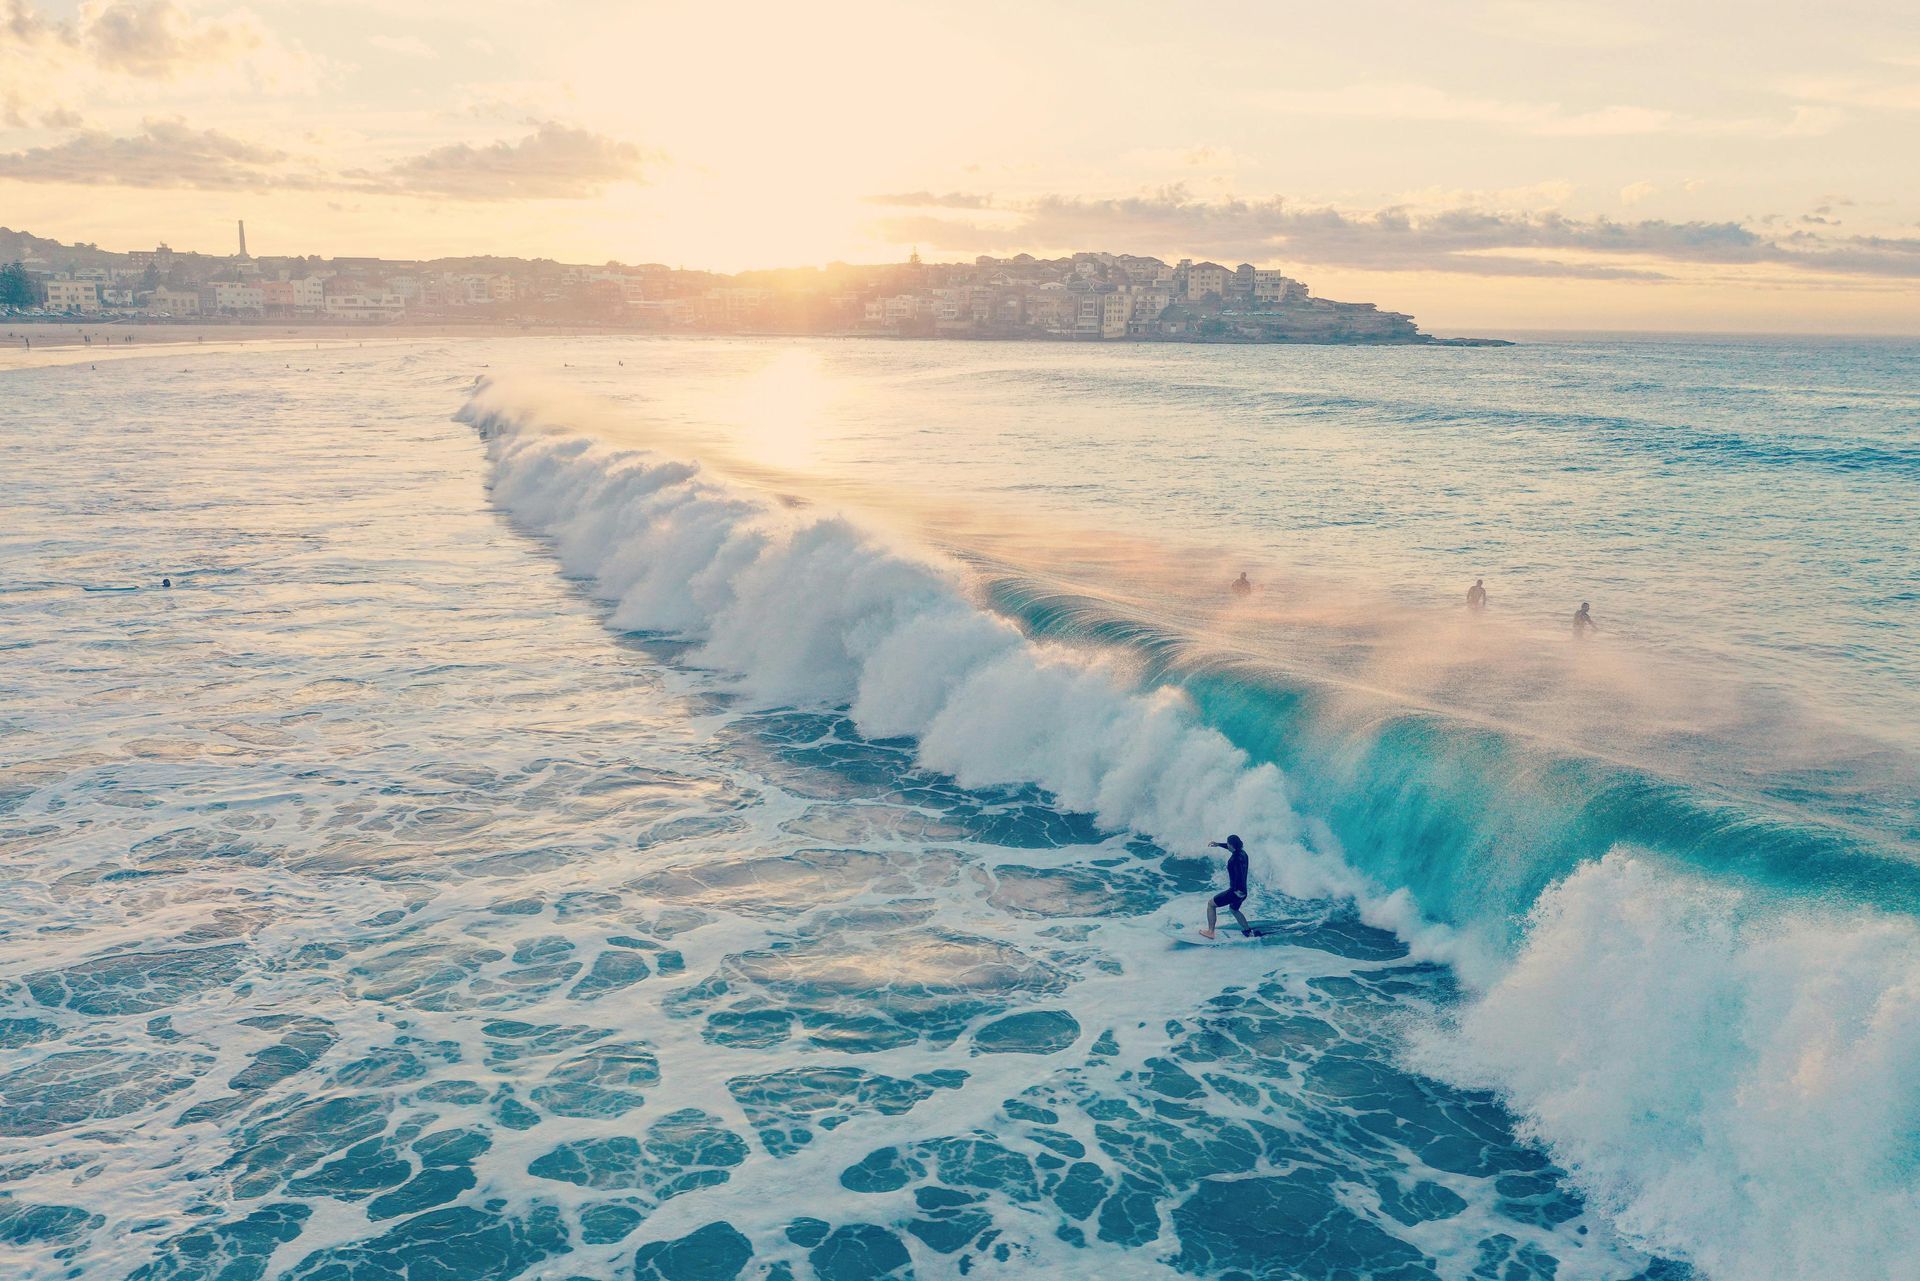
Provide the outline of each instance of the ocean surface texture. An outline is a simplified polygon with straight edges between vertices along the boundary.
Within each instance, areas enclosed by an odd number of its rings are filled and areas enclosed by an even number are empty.
[[[1545,341],[1494,351],[604,339],[378,342],[314,351],[199,352],[0,372],[0,1276],[124,1281],[506,1281],[510,1278],[1251,1277],[1335,1281],[1839,1281],[1920,1276],[1920,354],[1912,343]],[[1200,920],[1230,832],[1249,844],[1261,944],[1176,947],[1167,930]]]

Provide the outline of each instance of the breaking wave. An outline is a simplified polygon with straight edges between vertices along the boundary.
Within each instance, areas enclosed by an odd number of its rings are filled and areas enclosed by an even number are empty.
[[[1037,784],[1063,807],[1178,849],[1231,829],[1248,837],[1261,885],[1298,898],[1350,900],[1364,920],[1398,932],[1421,958],[1453,965],[1467,990],[1459,1005],[1408,1038],[1408,1057],[1435,1076],[1494,1090],[1627,1236],[1722,1279],[1896,1276],[1920,1258],[1920,949],[1915,868],[1894,847],[1745,809],[1664,780],[1409,713],[1343,721],[1316,707],[1313,690],[1168,658],[1179,648],[1009,584],[990,585],[959,562],[898,541],[851,517],[710,476],[696,462],[603,442],[579,407],[483,382],[460,414],[486,439],[495,504],[551,543],[563,567],[608,603],[613,627],[676,635],[757,705],[845,707],[867,737],[912,739],[919,760],[969,786]]]

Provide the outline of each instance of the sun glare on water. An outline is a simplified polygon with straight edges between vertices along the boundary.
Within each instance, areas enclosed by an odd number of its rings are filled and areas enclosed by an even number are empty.
[[[834,398],[833,383],[816,351],[788,350],[776,353],[756,372],[737,385],[727,417],[735,424],[737,445],[746,455],[768,465],[790,469],[806,469],[816,462],[820,430]]]

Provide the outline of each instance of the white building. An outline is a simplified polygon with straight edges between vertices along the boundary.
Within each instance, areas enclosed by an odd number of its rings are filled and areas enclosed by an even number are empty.
[[[1131,281],[1137,284],[1169,284],[1175,275],[1173,267],[1157,259],[1123,256],[1118,261]]]
[[[229,281],[213,281],[203,286],[201,292],[202,309],[231,314],[260,312],[264,310],[265,300],[263,292],[256,283]]]
[[[923,304],[931,313],[935,303],[930,299],[924,301],[912,294],[900,294],[866,301],[864,308],[864,316],[867,322],[892,326],[910,322],[920,314]]]
[[[1170,282],[1136,287],[1127,292],[1131,302],[1129,321],[1129,333],[1136,336],[1148,334],[1160,315],[1176,300]]]
[[[481,305],[512,300],[515,295],[513,278],[505,275],[481,274],[469,274],[457,278],[454,300],[473,305]]]
[[[363,294],[336,294],[325,297],[325,313],[334,318],[386,321],[399,319],[405,312],[405,300],[395,293],[367,293]]]
[[[1292,299],[1304,299],[1308,294],[1304,284],[1277,270],[1260,269],[1254,272],[1254,298],[1256,305],[1264,304],[1269,305],[1282,303]]]
[[[1233,273],[1218,264],[1204,263],[1190,266],[1186,269],[1186,300],[1197,301],[1210,294],[1224,296]]]
[[[1129,294],[1112,289],[1077,295],[1073,332],[1077,337],[1097,339],[1125,338],[1132,311],[1133,301]]]
[[[309,276],[290,281],[293,291],[293,304],[294,308],[318,311],[325,307],[325,295],[324,286],[326,277],[318,276]]]
[[[200,312],[200,296],[198,292],[189,290],[176,290],[163,287],[156,289],[149,297],[145,310],[152,314],[165,314],[174,316],[195,315]]]
[[[46,281],[47,309],[54,311],[88,312],[100,310],[99,282],[94,280],[78,280],[58,278]]]
[[[662,326],[689,323],[692,318],[692,307],[686,299],[666,299],[662,300],[630,301],[625,305],[634,316]]]
[[[731,325],[744,323],[762,310],[772,299],[772,291],[743,287],[725,287],[707,291],[702,301],[701,311],[707,320]]]

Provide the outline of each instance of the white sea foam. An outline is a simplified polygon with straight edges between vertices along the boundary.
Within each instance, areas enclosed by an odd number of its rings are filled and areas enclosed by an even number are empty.
[[[1472,991],[1454,1026],[1423,1037],[1414,1051],[1426,1071],[1499,1092],[1588,1195],[1645,1247],[1690,1258],[1716,1279],[1891,1277],[1920,1255],[1920,1099],[1911,1078],[1920,1057],[1920,934],[1908,920],[1783,916],[1746,895],[1619,852],[1576,872],[1541,897],[1516,956],[1493,960],[1423,917],[1407,892],[1377,885],[1343,861],[1320,825],[1295,810],[1279,770],[1249,759],[1170,690],[1142,688],[1116,655],[1035,642],[976,602],[962,568],[832,512],[791,504],[705,474],[694,464],[598,442],[576,408],[555,417],[551,401],[482,386],[462,414],[488,437],[497,504],[554,541],[562,563],[611,603],[615,626],[676,633],[699,642],[698,661],[729,675],[760,703],[846,705],[865,734],[914,738],[919,759],[970,786],[1031,782],[1055,792],[1061,804],[1180,849],[1233,829],[1249,838],[1261,883],[1299,897],[1352,899],[1366,920],[1398,931],[1422,956],[1454,963]]]
[[[700,642],[695,660],[733,677],[744,694],[762,705],[847,705],[862,733],[915,738],[920,760],[970,786],[1037,784],[1113,829],[1136,831],[1183,850],[1234,831],[1252,848],[1260,883],[1299,898],[1352,900],[1365,920],[1402,933],[1428,956],[1452,956],[1452,931],[1420,921],[1407,895],[1382,891],[1313,839],[1291,804],[1279,769],[1252,761],[1220,733],[1200,723],[1175,690],[1141,690],[1112,654],[1034,642],[971,600],[962,569],[926,550],[904,547],[842,514],[777,501],[648,451],[615,448],[549,424],[538,408],[489,385],[478,390],[462,414],[488,437],[496,503],[553,541],[562,564],[609,602],[616,627],[674,633]]]
[[[1464,1011],[1455,1031],[1416,1055],[1430,1071],[1501,1091],[1522,1117],[1522,1131],[1545,1144],[1625,1233],[1690,1258],[1713,1277],[1774,1281],[1899,1276],[1920,1256],[1920,1097],[1912,1075],[1920,1057],[1920,933],[1910,920],[1780,913],[1741,891],[1713,886],[1617,850],[1548,890],[1534,910],[1524,947],[1507,973]]]

